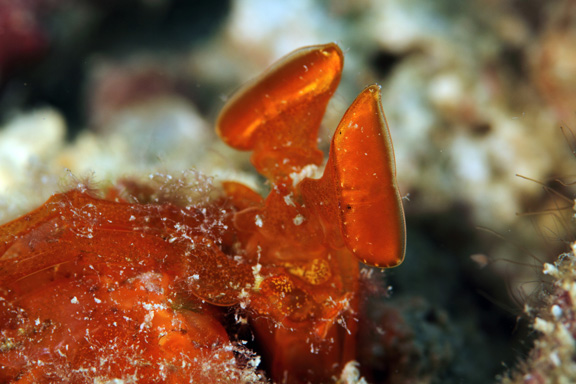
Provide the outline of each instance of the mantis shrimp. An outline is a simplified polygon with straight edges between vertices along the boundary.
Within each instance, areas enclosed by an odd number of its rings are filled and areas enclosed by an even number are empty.
[[[403,262],[405,245],[405,225],[401,199],[396,182],[394,152],[377,85],[369,86],[353,102],[336,129],[322,177],[310,178],[309,167],[322,165],[324,155],[317,147],[318,131],[328,103],[340,81],[344,55],[335,43],[303,48],[288,55],[230,99],[219,116],[216,129],[223,142],[239,150],[252,151],[251,161],[257,171],[268,180],[272,188],[265,198],[239,182],[223,181],[218,195],[206,201],[195,201],[179,192],[161,193],[158,183],[127,179],[99,191],[81,184],[66,192],[55,194],[39,208],[0,227],[0,381],[18,383],[77,382],[201,383],[266,381],[249,352],[241,355],[238,348],[249,341],[236,338],[228,316],[231,311],[242,311],[267,375],[277,383],[333,382],[348,362],[355,359],[356,312],[359,298],[359,262],[387,269]]]

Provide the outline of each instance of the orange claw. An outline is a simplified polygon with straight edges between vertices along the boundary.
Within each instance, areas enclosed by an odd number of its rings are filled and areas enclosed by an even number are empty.
[[[330,44],[313,46],[300,49],[286,56],[269,69],[265,74],[247,85],[228,102],[222,111],[217,123],[217,132],[228,145],[241,150],[253,150],[252,161],[258,172],[273,180],[299,170],[304,166],[310,164],[321,164],[323,156],[316,146],[318,130],[328,102],[337,87],[340,80],[343,63],[343,55],[338,45]]]
[[[299,185],[307,205],[315,206],[323,220],[325,227],[333,226],[333,221],[338,215],[340,230],[347,248],[366,264],[385,268],[397,266],[403,261],[406,241],[403,207],[397,185],[394,152],[387,123],[381,107],[379,86],[373,84],[362,92],[346,112],[335,133],[332,141],[329,158],[323,177],[319,180],[304,179]]]

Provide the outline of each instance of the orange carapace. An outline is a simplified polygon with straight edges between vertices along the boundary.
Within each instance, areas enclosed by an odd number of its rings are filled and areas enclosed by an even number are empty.
[[[325,109],[339,82],[343,64],[343,53],[334,43],[300,49],[282,59],[259,78],[246,86],[227,103],[218,119],[217,132],[225,142],[236,149],[251,151],[253,167],[270,181],[271,191],[265,199],[242,183],[223,182],[216,197],[197,201],[186,196],[186,188],[175,188],[168,194],[161,181],[124,180],[100,192],[80,187],[55,195],[34,211],[0,227],[0,382],[25,383],[73,382],[204,383],[231,382],[265,382],[265,376],[279,383],[330,383],[338,376],[346,363],[355,359],[355,334],[359,289],[359,262],[383,268],[394,267],[403,261],[405,244],[404,213],[396,182],[394,153],[377,86],[368,86],[347,110],[335,132],[323,174],[319,179],[306,177],[310,165],[322,166],[324,156],[317,146],[317,135]],[[259,368],[254,350],[263,358]],[[245,328],[252,337],[244,341]]]

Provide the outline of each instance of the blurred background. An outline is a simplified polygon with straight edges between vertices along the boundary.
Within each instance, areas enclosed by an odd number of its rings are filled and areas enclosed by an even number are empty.
[[[521,317],[525,305],[538,306],[538,294],[550,284],[540,276],[542,261],[553,260],[573,241],[571,184],[574,172],[576,81],[576,5],[572,0],[471,0],[361,0],[227,1],[161,0],[0,0],[0,221],[6,221],[35,206],[59,188],[66,172],[105,183],[127,175],[194,168],[220,179],[238,179],[266,193],[261,180],[251,169],[248,154],[236,153],[219,142],[212,130],[220,108],[235,90],[280,57],[302,46],[336,41],[345,53],[345,67],[341,85],[329,107],[321,130],[320,145],[327,152],[330,137],[345,110],[364,87],[375,82],[383,86],[383,104],[394,140],[399,185],[405,200],[408,228],[408,249],[405,264],[388,272],[370,271],[387,288],[367,300],[360,339],[369,340],[358,354],[370,381],[390,383],[487,383],[514,367],[530,347],[530,333]]]

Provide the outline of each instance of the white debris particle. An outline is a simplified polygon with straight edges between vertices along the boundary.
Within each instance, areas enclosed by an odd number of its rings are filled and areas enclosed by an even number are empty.
[[[165,305],[157,303],[153,304],[149,303],[142,303],[143,308],[149,311],[156,310],[162,310],[166,309]]]
[[[543,272],[546,275],[550,275],[556,277],[558,276],[558,269],[553,265],[549,263],[545,263],[544,265]]]
[[[71,300],[70,302],[73,304],[78,304],[79,302],[76,296],[74,296]]]
[[[252,266],[252,272],[254,277],[254,281],[253,290],[258,290],[264,278],[260,273],[262,266],[260,263],[255,264],[257,265]]]
[[[306,166],[299,172],[295,172],[290,174],[290,178],[292,179],[293,185],[294,186],[295,186],[302,180],[306,178],[319,178],[322,174],[321,175],[321,170],[318,166],[311,164]]]
[[[557,367],[559,367],[561,363],[561,361],[559,357],[557,352],[552,352],[550,355],[550,359],[553,364]]]
[[[556,319],[559,319],[562,315],[563,312],[561,307],[557,305],[553,305],[551,308],[551,311],[553,315]]]
[[[293,196],[292,193],[288,193],[290,194],[286,195],[283,197],[284,201],[287,206],[291,206],[295,207],[295,205],[292,199]]]
[[[100,303],[102,302],[100,299],[96,298],[94,298],[94,301],[99,304]]]
[[[140,327],[140,331],[143,331],[144,328],[149,328],[151,327],[151,323],[154,317],[154,313],[155,312],[151,311],[145,315],[144,320],[141,324]]]
[[[260,215],[256,215],[255,218],[255,222],[256,226],[260,227],[260,229],[263,225],[263,221]]]
[[[303,223],[305,219],[301,214],[299,214],[295,216],[293,220],[293,223],[297,226],[301,225]]]
[[[360,377],[360,373],[358,368],[359,364],[355,361],[351,361],[347,363],[342,371],[340,378],[339,383],[344,384],[353,384],[351,383],[360,384],[367,384],[367,381],[362,377]]]
[[[535,330],[539,331],[545,334],[551,334],[554,329],[554,324],[543,319],[539,317],[535,318],[533,326]]]
[[[40,325],[40,320],[38,317],[35,321],[35,325]]]
[[[249,297],[249,293],[246,289],[242,289],[240,293],[238,295],[238,299],[242,300],[244,299],[248,299]]]

